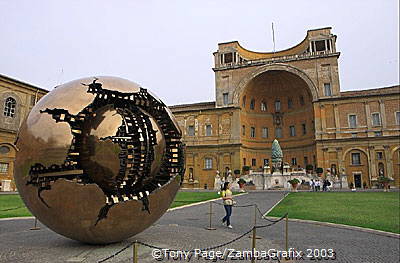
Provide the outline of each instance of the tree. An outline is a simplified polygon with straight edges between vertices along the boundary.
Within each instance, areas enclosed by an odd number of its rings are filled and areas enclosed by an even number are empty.
[[[272,161],[273,163],[277,163],[282,161],[283,155],[281,148],[278,141],[275,139],[272,144]]]

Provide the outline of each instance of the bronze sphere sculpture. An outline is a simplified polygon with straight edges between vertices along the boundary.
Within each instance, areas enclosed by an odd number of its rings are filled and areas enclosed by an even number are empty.
[[[169,109],[158,99],[136,84],[124,79],[112,77],[100,77],[76,80],[56,87],[36,104],[22,125],[18,135],[16,145],[19,150],[16,157],[15,180],[19,192],[28,209],[44,224],[54,231],[69,238],[88,243],[103,244],[120,241],[141,232],[161,217],[170,206],[178,190],[184,170],[183,163],[183,148],[180,129]]]

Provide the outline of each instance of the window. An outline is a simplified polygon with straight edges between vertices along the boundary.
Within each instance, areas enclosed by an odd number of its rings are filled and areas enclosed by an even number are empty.
[[[302,127],[303,134],[304,136],[307,132],[306,128],[306,124],[304,123],[303,122]]]
[[[288,98],[288,109],[292,109],[293,107],[293,100],[290,98]]]
[[[303,95],[302,97],[301,95],[299,99],[300,105],[304,106],[303,105],[305,104],[304,99]]]
[[[292,158],[291,161],[291,165],[297,165],[297,159],[296,158]]]
[[[6,154],[10,152],[10,148],[7,146],[3,146],[5,145],[1,146],[0,147],[0,154]]]
[[[348,115],[349,127],[352,128],[356,128],[357,124],[357,116],[355,115]]]
[[[244,96],[242,100],[242,107],[244,108],[246,105],[246,96]]]
[[[305,168],[308,164],[308,157],[306,156],[304,156],[304,166]]]
[[[263,127],[262,130],[262,138],[268,138],[268,128],[267,127]]]
[[[251,127],[251,131],[250,136],[251,138],[255,138],[256,132],[256,131],[255,127]]]
[[[315,43],[316,52],[317,51],[325,51],[326,49],[325,40],[321,40],[313,42]]]
[[[324,83],[324,88],[325,96],[332,96],[331,86],[330,83]]]
[[[395,113],[396,117],[396,124],[399,125],[400,125],[400,112],[397,112]]]
[[[7,173],[8,171],[9,164],[7,163],[0,163],[0,173]]]
[[[4,116],[8,117],[12,117],[12,119],[15,115],[16,101],[14,98],[10,97],[8,97],[4,105]]]
[[[381,126],[381,122],[380,113],[372,113],[372,125],[375,126]]]
[[[281,110],[281,104],[280,100],[276,100],[275,103],[275,111],[278,112]]]
[[[269,164],[269,159],[265,159],[263,160],[264,162],[264,166],[268,166]]]
[[[211,136],[212,134],[212,127],[209,123],[207,126],[206,124],[206,136]]]
[[[361,165],[360,154],[361,153],[352,153],[351,156],[352,160],[351,158],[351,164],[354,165]]]
[[[205,158],[205,163],[204,168],[207,169],[212,169],[212,158]]]
[[[223,103],[224,105],[228,105],[228,93],[223,93]]]
[[[282,138],[282,129],[280,127],[276,127],[275,130],[275,137],[278,138]]]
[[[188,126],[188,136],[194,136],[195,134],[195,130],[193,125],[189,125],[191,126]]]
[[[290,131],[290,136],[292,137],[296,136],[295,126],[291,126],[289,127]]]
[[[261,111],[266,111],[267,109],[266,103],[265,102],[261,102],[261,106],[259,107],[261,107]]]
[[[242,125],[242,134],[244,137],[246,133],[245,130],[246,132],[245,125]]]
[[[251,99],[250,105],[250,109],[253,110],[254,110],[255,106],[255,99]]]
[[[377,152],[377,160],[382,160],[383,158],[383,152]]]
[[[243,158],[243,166],[246,166],[246,158]]]
[[[252,166],[256,166],[256,159],[253,158],[252,161]]]
[[[374,131],[375,137],[379,137],[382,136],[382,132],[380,131],[376,131],[375,133]]]
[[[224,56],[224,63],[229,63],[233,62],[233,53],[225,53]]]

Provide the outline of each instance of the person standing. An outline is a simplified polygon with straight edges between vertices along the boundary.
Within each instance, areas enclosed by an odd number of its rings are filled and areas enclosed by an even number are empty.
[[[223,225],[226,222],[228,228],[232,228],[231,221],[230,223],[230,218],[232,213],[232,209],[234,202],[232,197],[232,193],[230,189],[231,188],[231,184],[229,182],[225,182],[223,186],[221,194],[223,201],[224,206],[226,213],[225,217],[222,220]]]

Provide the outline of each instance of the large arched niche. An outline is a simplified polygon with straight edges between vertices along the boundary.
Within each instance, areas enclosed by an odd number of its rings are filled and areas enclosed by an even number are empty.
[[[256,159],[256,169],[264,165],[264,159],[270,159],[270,152],[273,139],[278,139],[282,148],[284,155],[284,161],[297,166],[304,167],[308,164],[315,165],[316,155],[315,145],[314,114],[313,101],[316,95],[315,91],[311,83],[298,74],[293,72],[285,67],[277,66],[279,67],[270,67],[266,70],[261,71],[248,81],[243,81],[247,84],[240,90],[240,94],[237,99],[238,106],[241,106],[241,141],[243,146],[243,163],[247,162],[246,165],[254,163],[253,159]],[[280,103],[280,109],[277,109],[275,105],[278,100]],[[281,132],[281,136],[277,135],[279,127]],[[264,128],[267,128],[267,134],[264,134]]]
[[[252,81],[258,76],[271,71],[283,71],[294,74],[304,81],[307,85],[307,87],[312,96],[313,101],[318,100],[318,94],[317,89],[312,81],[308,76],[308,75],[301,70],[295,67],[285,64],[281,64],[277,63],[275,64],[267,65],[260,67],[253,71],[248,74],[243,78],[241,80],[235,89],[233,93],[233,103],[237,105],[241,105],[240,104],[239,100],[248,84]]]

